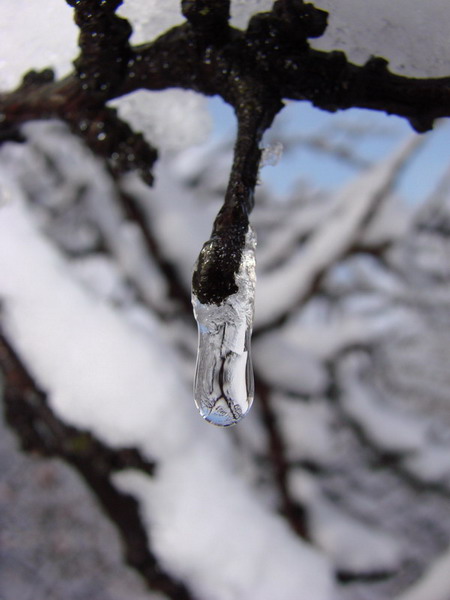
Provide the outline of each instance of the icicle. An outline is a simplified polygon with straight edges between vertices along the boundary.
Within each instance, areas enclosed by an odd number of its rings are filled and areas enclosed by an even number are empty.
[[[202,417],[209,422],[219,426],[229,426],[238,422],[249,410],[253,402],[254,392],[253,372],[251,360],[250,343],[252,328],[256,277],[255,272],[255,256],[256,238],[248,222],[226,226],[226,232],[214,230],[211,238],[203,247],[194,270],[192,302],[199,333],[198,352],[194,386],[194,399]]]
[[[270,126],[274,117],[283,106],[280,100],[264,94],[260,95],[261,90],[239,84],[235,91],[238,101],[235,107],[238,123],[238,133],[235,146],[233,163],[223,205],[215,220],[211,237],[203,246],[194,269],[192,284],[192,301],[199,334],[198,352],[194,386],[194,399],[202,417],[210,423],[220,426],[234,425],[247,414],[252,404],[254,395],[254,383],[250,347],[253,319],[256,277],[255,272],[255,256],[256,238],[249,224],[249,217],[254,205],[254,195],[261,153],[259,145],[266,129]]]

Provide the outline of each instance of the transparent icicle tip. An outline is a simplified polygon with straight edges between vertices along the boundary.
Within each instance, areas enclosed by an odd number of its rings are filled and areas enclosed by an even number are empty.
[[[234,425],[247,414],[253,402],[254,394],[254,381],[250,346],[253,320],[256,277],[255,268],[255,257],[256,237],[250,226],[245,241],[238,272],[234,277],[238,290],[235,294],[230,295],[220,304],[202,304],[193,293],[192,300],[194,313],[198,326],[198,350],[194,386],[194,399],[201,416],[207,421],[215,425],[224,427]]]

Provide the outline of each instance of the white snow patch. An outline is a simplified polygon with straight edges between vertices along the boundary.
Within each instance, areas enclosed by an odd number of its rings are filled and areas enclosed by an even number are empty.
[[[110,105],[116,107],[121,118],[129,123],[135,131],[142,132],[147,141],[162,150],[179,150],[193,144],[205,141],[211,129],[211,118],[207,105],[207,99],[199,94],[189,90],[175,90],[171,89],[155,92],[140,90],[110,102]]]
[[[243,29],[247,28],[248,21],[252,15],[260,12],[272,10],[273,0],[231,0],[231,24],[236,27]]]
[[[67,265],[35,230],[24,208],[17,202],[3,208],[0,213],[0,286],[6,318],[5,329],[14,340],[41,386],[52,391],[50,400],[54,409],[77,426],[91,429],[104,441],[114,446],[142,443],[150,457],[162,452],[178,451],[185,438],[182,431],[173,439],[170,428],[162,430],[157,443],[153,442],[160,423],[171,410],[189,415],[189,394],[172,372],[174,360],[158,326],[154,320],[153,344],[121,320],[118,313],[112,307],[97,300],[83,287],[69,276]]]
[[[345,358],[340,364],[338,374],[342,390],[341,402],[344,410],[354,421],[360,425],[369,439],[379,447],[386,451],[407,453],[420,450],[426,443],[428,424],[423,422],[419,417],[414,417],[399,411],[390,406],[387,401],[378,396],[370,383],[365,383],[361,375],[367,359],[366,355],[361,353],[355,353]]]
[[[27,0],[17,0],[10,2],[5,0],[0,3],[0,90],[12,90],[19,84],[23,74],[31,69],[40,70],[50,67],[56,71],[57,78],[63,76],[73,69],[72,62],[78,54],[77,40],[78,36],[78,29],[73,21],[73,10],[66,3],[59,0],[40,0],[34,3]]]
[[[181,5],[180,0],[125,0],[118,10],[117,14],[128,20],[133,28],[133,33],[131,39],[131,44],[140,44],[151,41],[162,34],[169,29],[184,22],[185,20],[181,12]]]
[[[287,459],[292,461],[305,460],[312,460],[319,463],[325,463],[329,466],[330,459],[333,455],[333,441],[331,415],[326,403],[318,398],[305,402],[298,400],[289,399],[278,393],[272,396],[272,404],[277,417],[277,421],[285,441]]]
[[[428,442],[428,445],[423,447],[420,452],[408,457],[404,461],[405,467],[419,479],[429,484],[438,484],[443,485],[449,482],[450,478],[450,454],[448,445],[439,446]]]
[[[331,599],[332,595],[326,566],[318,555],[292,536],[281,518],[274,516],[268,520],[263,507],[253,503],[244,486],[238,482],[230,487],[230,476],[226,464],[218,464],[215,452],[205,455],[201,442],[195,450],[187,449],[185,457],[162,468],[154,482],[135,472],[122,473],[118,478],[121,488],[140,498],[144,516],[152,533],[152,541],[163,564],[180,574],[201,600],[295,600],[303,596],[312,600]]]
[[[363,65],[371,55],[384,57],[390,61],[389,69],[397,73],[417,77],[441,77],[450,75],[450,38],[448,34],[448,24],[450,20],[450,3],[446,0],[394,0],[378,0],[371,2],[364,2],[352,0],[315,0],[314,5],[329,12],[329,25],[323,37],[311,41],[311,45],[316,49],[329,50],[343,50],[351,62]]]
[[[305,348],[300,348],[277,332],[258,337],[254,342],[252,351],[254,364],[257,370],[261,374],[265,381],[277,388],[302,395],[320,395],[324,392],[328,383],[328,377],[325,367]]]
[[[312,537],[317,545],[325,551],[334,561],[336,568],[356,574],[390,571],[396,569],[401,558],[401,548],[397,541],[388,533],[356,519],[345,513],[320,493],[317,484],[311,476],[300,470],[291,472],[289,486],[292,494],[307,506]]]
[[[413,136],[391,155],[365,172],[359,177],[352,181],[337,194],[333,213],[314,232],[307,241],[285,263],[269,273],[258,274],[258,291],[255,318],[255,329],[268,325],[281,316],[292,307],[300,303],[310,292],[316,279],[341,257],[355,240],[359,239],[366,227],[371,214],[384,197],[398,175],[400,168],[419,144],[419,137]]]
[[[129,302],[131,298],[131,291],[126,285],[115,262],[103,254],[98,253],[86,256],[73,261],[71,265],[74,273],[95,295],[112,303],[122,303]]]
[[[401,333],[411,323],[412,315],[403,307],[388,305],[386,299],[374,294],[352,294],[342,302],[339,307],[332,307],[324,300],[315,298],[306,305],[289,319],[278,335],[282,337],[293,353],[299,352],[308,353],[315,361],[328,362],[351,348],[363,346],[383,340],[389,335],[393,338],[397,334]],[[367,277],[370,277],[370,270],[367,268]],[[355,284],[354,280],[349,276],[351,283]],[[376,271],[372,276],[376,280]]]
[[[335,208],[333,201],[322,201],[318,200],[308,205],[301,203],[297,206],[293,206],[284,214],[282,219],[275,219],[274,214],[270,212],[270,226],[274,228],[267,235],[267,236],[258,252],[258,261],[259,269],[263,272],[268,268],[278,263],[295,250],[300,240],[311,232],[319,223],[323,222],[331,215]],[[257,213],[255,216],[257,221]]]

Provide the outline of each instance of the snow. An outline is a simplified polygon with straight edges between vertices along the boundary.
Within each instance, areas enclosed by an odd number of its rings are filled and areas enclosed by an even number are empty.
[[[327,318],[320,314],[309,316],[309,314],[319,310],[318,302],[309,305],[299,314],[297,319],[291,319],[288,325],[282,329],[282,336],[290,346],[292,352],[301,352],[308,353],[313,360],[324,362],[332,360],[348,349],[379,340],[389,333],[392,335],[405,325],[406,315],[401,309],[387,308],[379,303],[374,307],[367,307],[360,301],[358,306],[351,306],[349,301],[346,313],[339,311]]]
[[[389,67],[393,72],[414,77],[439,77],[448,76],[450,72],[450,42],[448,34],[448,25],[450,18],[450,6],[447,0],[429,0],[425,3],[420,0],[377,0],[370,3],[352,0],[315,0],[314,5],[329,12],[329,25],[323,37],[310,41],[314,48],[324,50],[343,50],[351,62],[362,65],[372,56],[382,56],[390,61]]]
[[[157,37],[172,27],[180,24],[184,22],[184,18],[181,12],[179,0],[125,0],[116,13],[129,21],[133,28],[133,33],[131,37],[131,43],[135,45],[147,42]]]
[[[71,265],[74,275],[89,289],[94,293],[94,295],[107,301],[112,304],[129,304],[132,300],[131,288],[127,287],[115,262],[111,258],[99,253],[82,257],[72,261]]]
[[[298,469],[291,473],[289,480],[289,487],[294,496],[308,507],[309,519],[312,538],[317,545],[333,557],[336,567],[342,571],[361,574],[388,571],[397,567],[400,559],[400,546],[393,536],[370,525],[354,518],[342,511],[336,504],[321,494],[316,483],[310,475]]]
[[[153,541],[163,565],[172,567],[192,588],[199,598],[207,600],[255,600],[274,600],[296,600],[303,595],[312,599],[333,598],[326,569],[315,553],[299,553],[298,544],[290,534],[279,516],[264,524],[264,510],[252,502],[241,485],[230,486],[230,476],[225,463],[217,464],[214,455],[204,456],[202,447],[187,452],[185,457],[164,467],[155,482],[136,473],[125,473],[119,476],[120,486],[140,498]]]
[[[389,195],[385,202],[381,206],[376,216],[371,222],[362,236],[362,243],[370,247],[375,247],[378,245],[389,244],[405,235],[409,228],[413,212],[412,209],[409,213],[405,202],[396,195]]]
[[[147,457],[161,463],[156,477],[152,479],[142,474],[127,473],[120,476],[120,486],[139,496],[143,512],[151,528],[152,547],[166,569],[176,576],[187,580],[201,600],[226,600],[237,597],[242,600],[298,599],[299,594],[308,594],[313,600],[332,599],[331,574],[327,561],[316,551],[291,533],[280,517],[269,513],[239,476],[238,462],[229,437],[205,427],[192,408],[189,385],[179,377],[178,358],[167,342],[158,322],[148,313],[149,330],[142,330],[121,317],[120,311],[96,297],[74,278],[65,260],[37,230],[16,186],[3,171],[2,186],[10,200],[0,210],[0,290],[4,331],[12,338],[38,384],[47,392],[51,407],[67,422],[91,432],[113,447],[137,446]]]
[[[449,486],[450,482],[450,457],[448,445],[441,445],[428,443],[428,445],[422,448],[420,452],[407,457],[404,462],[405,468],[416,477],[427,484],[436,484]]]
[[[383,199],[398,175],[399,170],[420,142],[418,136],[413,136],[390,156],[360,175],[337,194],[333,213],[313,233],[306,244],[301,246],[285,263],[272,272],[258,276],[258,292],[255,317],[255,329],[266,326],[280,317],[292,307],[301,302],[308,295],[317,278],[347,250],[360,236],[376,207]]]
[[[299,240],[308,235],[314,229],[318,222],[326,219],[334,211],[334,206],[332,201],[320,201],[320,199],[314,199],[317,200],[306,205],[302,203],[295,207],[280,219],[273,231],[270,231],[262,246],[258,252],[258,267],[263,272],[275,265],[294,250]],[[255,221],[258,223],[258,216],[257,212],[259,207],[256,207]],[[273,221],[273,214],[271,214],[271,221]],[[283,234],[279,235],[282,229]]]
[[[342,391],[342,403],[344,411],[359,425],[371,442],[382,448],[385,452],[400,453],[409,453],[420,450],[426,442],[428,423],[396,410],[390,406],[388,402],[377,396],[372,386],[365,382],[361,374],[367,366],[366,356],[361,354],[354,354],[341,361],[339,377]]]
[[[187,393],[181,389],[178,381],[171,378],[171,355],[163,352],[164,344],[155,322],[153,336],[156,344],[149,346],[145,336],[137,334],[130,345],[128,327],[122,323],[113,309],[94,300],[68,276],[64,276],[67,267],[43,240],[34,236],[30,222],[20,216],[18,205],[3,207],[1,216],[2,238],[1,276],[2,296],[6,298],[5,309],[10,319],[8,329],[23,349],[26,358],[33,350],[33,338],[37,344],[45,339],[46,353],[35,351],[33,371],[45,389],[50,383],[41,379],[43,373],[51,373],[52,404],[56,411],[80,427],[89,427],[88,421],[92,418],[94,431],[103,441],[114,446],[133,445],[136,439],[145,444],[149,456],[154,456],[162,446],[168,452],[175,449],[169,430],[159,437],[157,446],[152,444],[158,419],[163,419],[168,409],[166,398],[170,398],[176,410],[182,413],[184,405],[179,399]],[[22,262],[18,260],[17,247],[26,246],[34,251]],[[126,368],[126,362],[132,358],[135,368],[143,371],[138,378]],[[153,415],[158,417],[154,423],[141,417],[149,404]],[[117,411],[129,409],[127,419],[117,422]],[[16,259],[11,271],[7,261]],[[77,382],[77,391],[72,388],[73,377]],[[17,311],[23,316],[20,327]],[[100,322],[105,329],[97,334]],[[78,339],[74,340],[73,331],[78,332]],[[184,443],[181,431],[178,443]],[[41,267],[41,262],[46,262],[46,270]],[[91,366],[95,364],[95,378]],[[101,425],[95,425],[101,417]]]
[[[121,118],[130,124],[135,131],[142,132],[149,143],[164,151],[172,151],[205,141],[211,129],[211,119],[208,111],[206,98],[189,90],[167,90],[155,92],[140,90],[108,103],[117,108]],[[182,105],[183,111],[179,110]]]
[[[149,592],[144,581],[135,571],[123,564],[123,552],[118,533],[113,524],[106,519],[98,502],[94,499],[73,468],[56,458],[40,457],[34,453],[26,454],[20,450],[18,438],[8,429],[0,410],[0,506],[2,537],[2,548],[0,564],[0,583],[1,597],[19,600],[41,599],[54,600],[79,600],[85,598],[108,600],[169,600],[165,595]]]
[[[278,333],[260,336],[253,342],[253,357],[255,366],[265,381],[285,391],[296,393],[300,395],[319,395],[325,392],[328,382],[328,376],[324,365],[313,356],[308,349],[299,348],[297,344],[293,343],[284,336]]]
[[[77,40],[78,36],[78,29],[75,25],[72,17],[73,11],[66,3],[59,0],[40,0],[34,3],[27,0],[17,0],[10,2],[3,0],[0,4],[0,90],[9,90],[15,88],[19,83],[23,74],[32,69],[41,70],[49,67],[54,68],[58,77],[62,77],[72,70],[72,62],[78,54]]]
[[[236,27],[243,29],[245,29],[251,16],[258,12],[270,11],[273,4],[273,0],[231,0],[231,24]]]
[[[120,265],[124,271],[137,286],[144,299],[153,307],[161,311],[170,310],[169,301],[167,300],[168,290],[167,283],[161,274],[152,255],[147,250],[142,232],[134,223],[129,223],[122,221],[116,230],[119,234],[114,237],[112,233],[109,239],[113,248],[116,252]]]
[[[271,400],[276,411],[277,421],[282,431],[285,442],[287,459],[291,461],[310,460],[318,464],[328,463],[333,453],[332,419],[331,412],[323,399],[317,398],[310,402],[304,402],[287,397],[280,393],[275,393]]]

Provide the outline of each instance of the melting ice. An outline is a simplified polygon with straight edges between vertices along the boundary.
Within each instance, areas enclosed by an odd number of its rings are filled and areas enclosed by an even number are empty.
[[[242,252],[239,269],[235,276],[235,281],[238,291],[226,298],[219,304],[201,303],[193,292],[192,299],[194,314],[198,324],[198,351],[194,387],[194,399],[202,417],[209,422],[219,426],[229,426],[238,422],[249,410],[252,404],[254,395],[254,383],[250,349],[253,318],[256,277],[255,272],[255,257],[256,237],[249,226]]]

